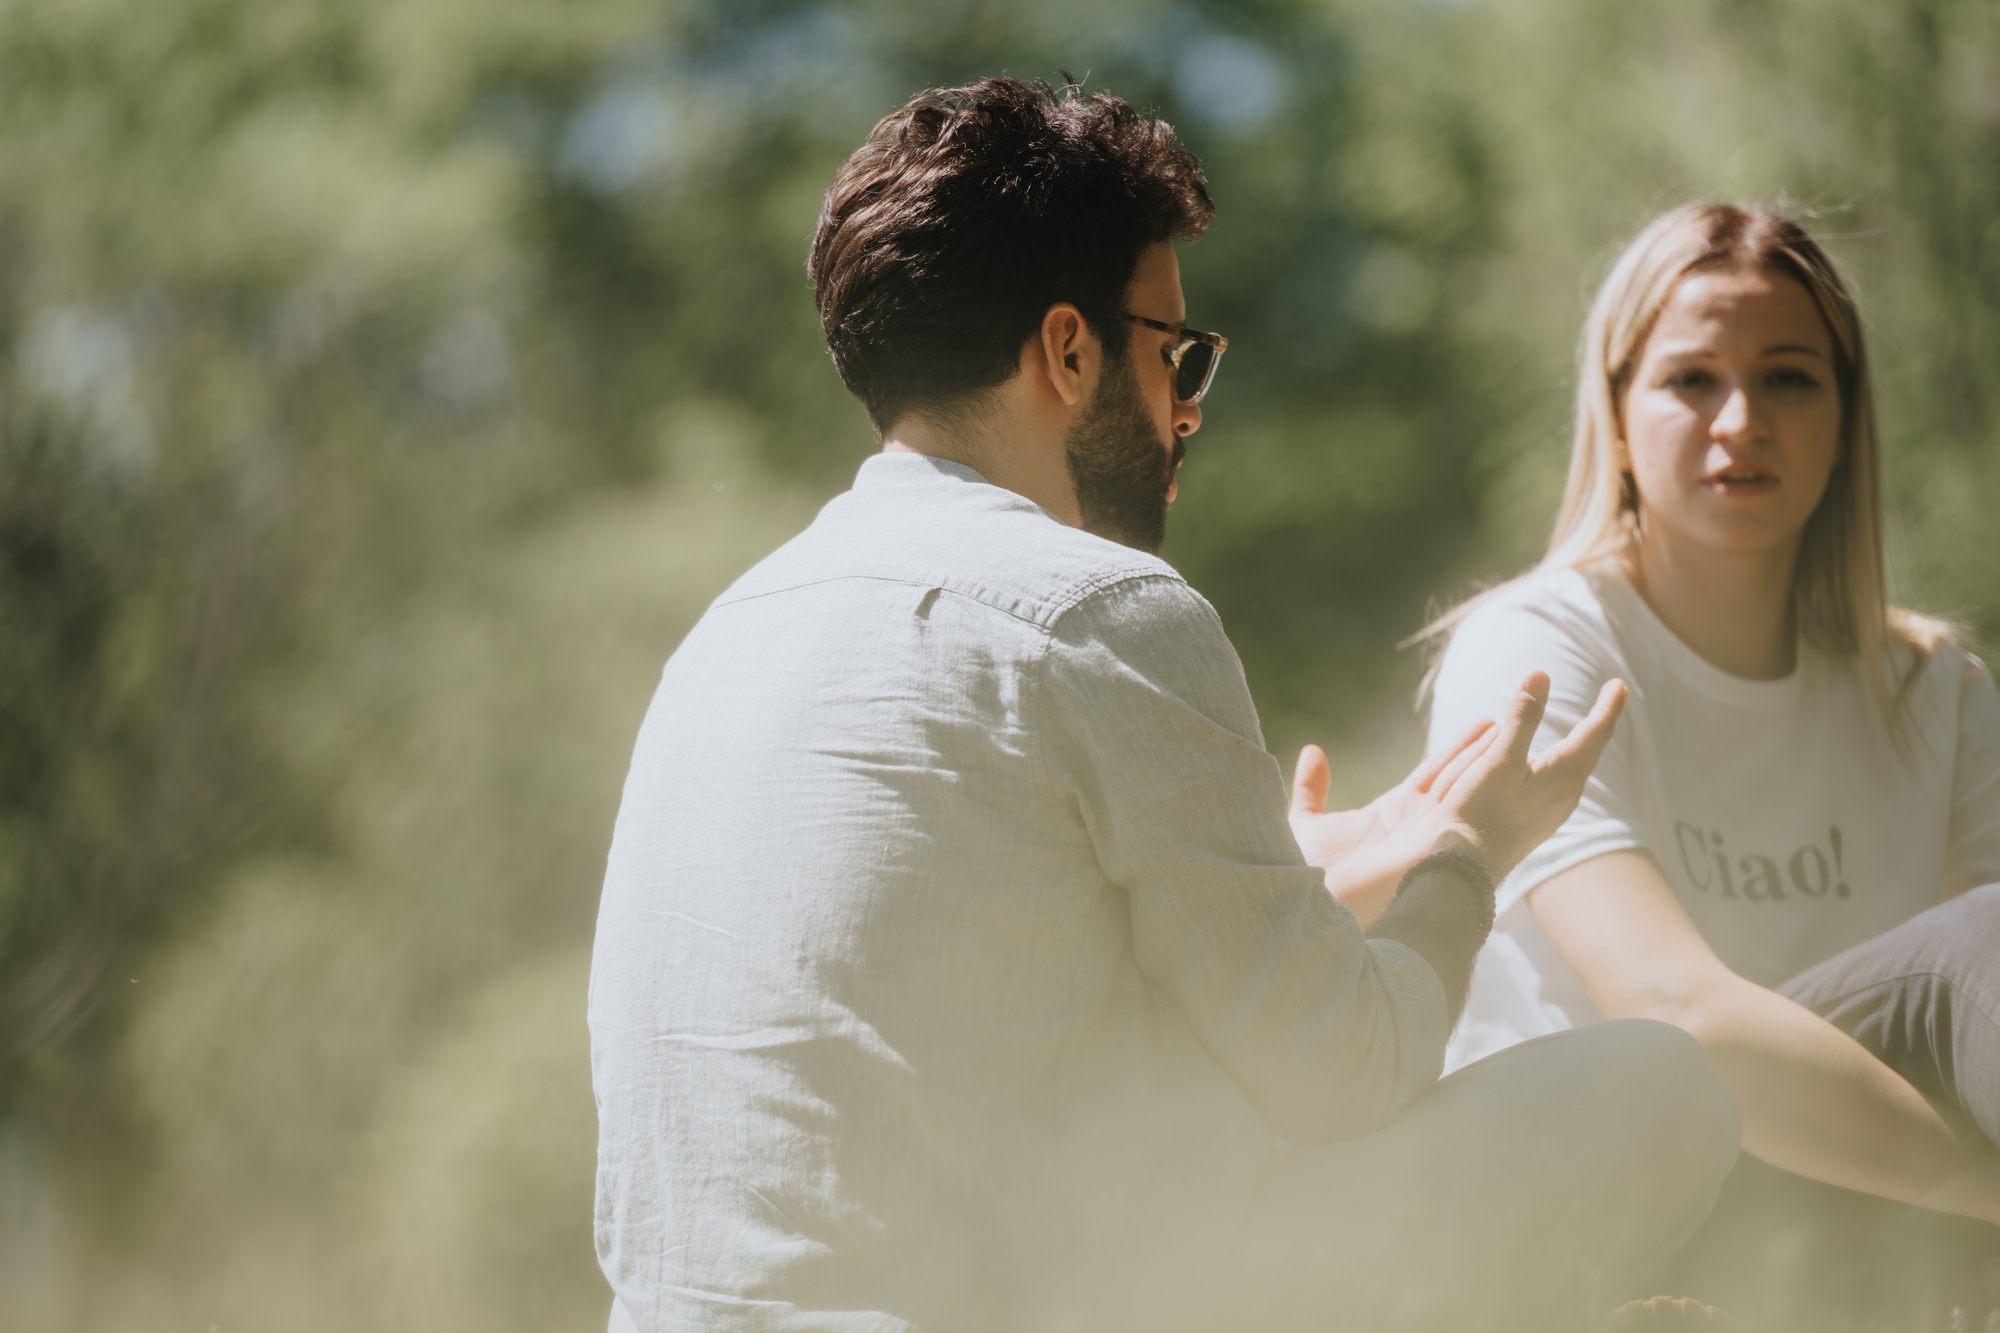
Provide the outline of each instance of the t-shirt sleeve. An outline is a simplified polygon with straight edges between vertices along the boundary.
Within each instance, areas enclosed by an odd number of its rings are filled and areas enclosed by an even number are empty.
[[[1953,799],[1947,867],[1982,884],[2000,881],[2000,693],[1985,665],[1967,654],[1962,671],[1958,712],[1959,730],[1953,778]]]
[[[1585,625],[1583,612],[1550,599],[1544,604],[1524,600],[1497,604],[1474,612],[1452,636],[1433,685],[1427,752],[1435,754],[1480,718],[1500,719],[1520,684],[1535,670],[1545,671],[1551,678],[1549,704],[1531,749],[1535,754],[1566,736],[1588,714],[1605,682],[1622,674],[1602,639],[1609,631]],[[1630,744],[1634,714],[1645,702],[1633,692],[1573,814],[1556,833],[1528,855],[1499,887],[1496,909],[1503,914],[1545,880],[1584,861],[1611,851],[1634,849],[1651,851],[1635,797]]]
[[[1135,958],[1146,978],[1177,1000],[1202,1042],[1279,1133],[1300,1144],[1357,1136],[1384,1124],[1440,1075],[1448,1023],[1443,988],[1426,962],[1406,945],[1365,939],[1354,916],[1326,892],[1322,872],[1305,865],[1286,820],[1287,792],[1276,761],[1265,749],[1240,665],[1211,607],[1178,580],[1162,575],[1131,578],[1094,593],[1063,617],[1052,636],[1043,689],[1043,726],[1050,780],[1076,800],[1104,874],[1127,893]]]

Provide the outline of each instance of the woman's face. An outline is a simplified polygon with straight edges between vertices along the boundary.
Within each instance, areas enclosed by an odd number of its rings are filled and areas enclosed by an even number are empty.
[[[1682,551],[1791,554],[1839,459],[1841,412],[1830,334],[1808,290],[1791,277],[1752,268],[1697,272],[1679,282],[1645,342],[1622,403],[1621,465],[1633,475],[1640,497],[1644,546]]]

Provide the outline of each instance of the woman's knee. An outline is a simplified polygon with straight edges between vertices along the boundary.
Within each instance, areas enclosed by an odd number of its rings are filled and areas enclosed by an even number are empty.
[[[1991,974],[1996,959],[2000,959],[2000,882],[1970,889],[1917,916],[1883,936],[1879,945],[1866,943],[1853,952],[1867,957],[1879,969],[1887,967],[1900,974],[1918,970],[1934,971],[1940,979],[1959,985],[1980,984]]]

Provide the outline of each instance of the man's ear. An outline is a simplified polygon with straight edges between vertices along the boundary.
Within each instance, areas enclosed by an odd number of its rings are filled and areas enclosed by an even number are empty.
[[[1078,407],[1089,397],[1101,368],[1101,344],[1076,306],[1067,302],[1058,302],[1046,311],[1038,333],[1038,343],[1030,349],[1031,356],[1039,349],[1039,370],[1065,406]]]

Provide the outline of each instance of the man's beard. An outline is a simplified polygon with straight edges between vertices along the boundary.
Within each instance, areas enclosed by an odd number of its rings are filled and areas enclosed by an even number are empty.
[[[1140,396],[1129,354],[1107,360],[1106,373],[1093,400],[1086,406],[1065,439],[1067,465],[1075,490],[1084,530],[1148,553],[1157,553],[1163,543],[1169,490],[1185,452],[1184,442],[1176,435],[1170,449],[1162,442]]]

